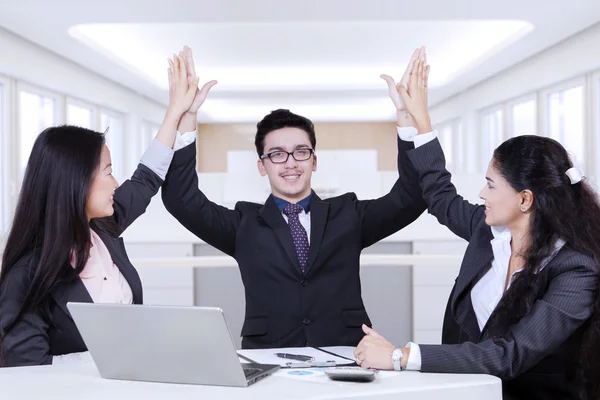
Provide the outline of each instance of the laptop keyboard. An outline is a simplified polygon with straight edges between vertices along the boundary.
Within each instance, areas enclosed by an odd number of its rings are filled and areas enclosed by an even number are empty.
[[[246,377],[248,377],[252,375],[261,371],[260,369],[252,368],[243,368],[244,372]]]

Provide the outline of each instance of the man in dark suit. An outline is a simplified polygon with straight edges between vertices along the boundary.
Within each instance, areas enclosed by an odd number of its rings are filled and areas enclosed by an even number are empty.
[[[285,110],[275,110],[258,123],[255,144],[259,158],[257,164],[260,175],[268,177],[272,192],[264,204],[237,202],[234,211],[214,204],[199,190],[196,169],[196,145],[190,144],[176,152],[162,189],[162,197],[167,210],[189,230],[204,241],[236,259],[239,265],[246,295],[246,314],[241,334],[243,348],[356,345],[363,335],[361,324],[371,325],[362,300],[358,258],[363,249],[403,228],[419,217],[425,209],[417,179],[404,153],[414,147],[412,143],[398,140],[398,162],[399,178],[389,193],[379,199],[360,201],[353,192],[329,199],[321,199],[311,188],[311,173],[317,169],[316,139],[312,121]],[[413,122],[402,107],[398,107],[398,126],[406,126]],[[190,118],[190,131],[195,129],[195,116]],[[417,50],[411,61],[420,56]],[[192,116],[197,109],[189,109]]]

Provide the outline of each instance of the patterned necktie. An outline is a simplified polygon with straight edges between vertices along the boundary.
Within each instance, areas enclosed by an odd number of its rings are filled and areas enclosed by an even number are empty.
[[[288,203],[282,212],[288,217],[288,223],[298,259],[302,272],[304,273],[308,258],[309,243],[306,231],[299,221],[299,213],[303,211],[303,207],[298,204],[294,204]]]

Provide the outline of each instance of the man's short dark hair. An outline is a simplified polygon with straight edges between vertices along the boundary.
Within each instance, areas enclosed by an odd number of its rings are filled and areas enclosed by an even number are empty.
[[[267,134],[275,130],[288,127],[301,129],[307,133],[312,147],[314,150],[316,147],[316,138],[313,123],[307,118],[293,113],[285,109],[278,109],[265,116],[257,125],[257,132],[255,138],[255,145],[259,157],[264,154],[264,140]]]

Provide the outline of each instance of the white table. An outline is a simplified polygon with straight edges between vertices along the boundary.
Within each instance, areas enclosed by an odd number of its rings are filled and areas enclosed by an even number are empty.
[[[428,400],[432,399],[457,400],[501,400],[501,382],[498,378],[486,375],[429,374],[409,371],[403,371],[391,376],[379,377],[374,382],[366,383],[336,382],[327,380],[317,381],[300,380],[281,376],[270,376],[247,388],[166,384],[101,379],[93,363],[87,364],[5,368],[0,369],[0,390],[3,399],[55,399],[66,400],[70,399],[103,400],[167,399],[171,400],[188,399],[192,400],[205,399],[215,400],[222,399],[253,399],[260,400],[283,399],[295,399],[310,400],[327,399]]]

